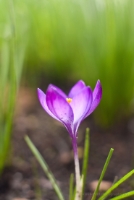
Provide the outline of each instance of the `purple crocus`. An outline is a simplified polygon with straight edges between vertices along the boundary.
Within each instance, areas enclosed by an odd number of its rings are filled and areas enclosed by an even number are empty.
[[[76,138],[77,134],[78,128],[81,122],[93,112],[100,102],[100,101],[102,97],[102,89],[100,81],[98,80],[95,87],[93,91],[92,91],[90,87],[85,85],[85,83],[81,80],[80,80],[73,86],[68,95],[67,95],[59,88],[51,84],[49,85],[47,89],[46,94],[41,90],[38,87],[38,97],[41,104],[44,109],[50,116],[59,121],[64,125],[72,138]]]
[[[55,86],[51,84],[49,85],[47,89],[46,94],[38,88],[38,97],[41,104],[45,111],[51,116],[62,123],[65,126],[69,133],[72,139],[72,142],[74,154],[75,171],[76,181],[76,199],[79,200],[81,199],[82,191],[82,186],[80,174],[80,170],[78,154],[77,145],[77,134],[78,128],[81,122],[93,112],[100,102],[100,101],[102,97],[102,89],[101,84],[99,80],[97,82],[94,90],[92,91],[90,87],[85,85],[85,83],[81,80],[80,80],[73,86],[68,95],[65,94],[62,90]]]

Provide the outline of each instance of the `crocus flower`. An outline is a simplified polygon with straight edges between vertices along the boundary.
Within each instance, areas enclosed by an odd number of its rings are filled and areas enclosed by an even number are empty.
[[[44,109],[50,116],[59,121],[64,125],[72,138],[76,138],[77,136],[78,126],[79,128],[80,123],[94,111],[100,102],[100,101],[102,97],[102,89],[100,81],[98,80],[95,87],[93,91],[92,91],[90,87],[85,85],[85,83],[81,80],[80,80],[72,87],[68,95],[67,95],[59,88],[51,84],[49,85],[47,89],[46,94],[41,90],[38,87],[38,97],[41,104]]]
[[[85,83],[81,80],[80,80],[73,86],[68,95],[67,95],[59,88],[51,84],[49,85],[47,89],[46,94],[38,88],[38,97],[41,104],[45,111],[51,116],[62,123],[66,128],[68,131],[72,139],[72,142],[74,153],[75,172],[76,178],[76,200],[80,200],[81,198],[82,193],[82,189],[80,171],[77,146],[77,134],[78,128],[81,122],[93,112],[100,102],[102,95],[102,89],[101,84],[99,80],[97,82],[94,90],[92,91],[90,87],[85,85]]]

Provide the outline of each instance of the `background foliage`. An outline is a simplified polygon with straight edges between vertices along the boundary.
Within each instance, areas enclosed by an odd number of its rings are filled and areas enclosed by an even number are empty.
[[[12,1],[7,2],[1,1],[1,5],[0,24],[0,75],[0,128],[0,173],[1,173],[3,169],[5,164],[9,161],[9,152],[11,148],[10,146],[11,138],[12,127],[14,114],[15,105],[16,97],[17,92],[21,77],[24,58],[25,52],[25,47],[24,49],[25,44],[22,43],[21,37],[20,37],[17,29],[16,28],[14,12],[14,6]],[[6,11],[6,6],[9,6]]]
[[[50,82],[60,85],[66,85],[66,81],[70,86],[78,80],[83,79],[88,84],[94,87],[97,79],[101,80],[103,88],[103,99],[95,114],[98,121],[103,125],[107,126],[115,122],[122,117],[128,116],[133,112],[134,81],[133,77],[134,71],[134,25],[133,21],[134,13],[134,1],[130,0],[53,0],[25,0],[21,1],[17,0],[0,0],[0,7],[1,9],[0,18],[0,96],[1,94],[0,109],[1,114],[0,121],[1,143],[1,160],[5,160],[6,156],[3,157],[3,152],[8,152],[3,149],[8,149],[10,140],[11,127],[15,102],[16,91],[22,76],[22,83],[25,79],[26,84],[38,87],[42,81],[46,84]],[[5,98],[7,102],[5,107]]]
[[[51,82],[56,83],[59,85],[65,85],[65,82],[74,82],[81,78],[94,88],[97,78],[101,80],[103,87],[103,99],[99,107],[96,112],[96,117],[102,124],[107,125],[111,124],[122,117],[130,114],[132,102],[134,94],[134,83],[133,79],[134,65],[134,27],[133,18],[134,2],[130,0],[118,0],[114,1],[108,0],[57,0],[40,0],[42,1],[35,0],[23,1],[15,0],[11,2],[14,4],[14,18],[19,37],[18,42],[21,41],[22,49],[24,49],[24,44],[26,44],[26,55],[24,67],[24,77],[28,78],[28,83],[31,83],[37,86],[40,80],[44,79],[47,83]],[[7,6],[6,2],[3,11],[3,18],[8,21],[3,25],[10,23],[7,17],[8,10],[11,9],[11,5]]]

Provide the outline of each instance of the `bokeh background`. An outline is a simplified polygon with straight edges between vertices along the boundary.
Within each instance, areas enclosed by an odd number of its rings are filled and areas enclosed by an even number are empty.
[[[55,84],[66,91],[76,82],[81,79],[93,88],[99,78],[103,88],[103,97],[101,103],[93,115],[94,119],[99,126],[104,129],[115,126],[120,121],[129,119],[134,113],[134,0],[54,0],[0,0],[0,1],[0,91],[0,168],[2,172],[7,161],[12,138],[12,132],[14,117],[14,112],[16,105],[16,98],[17,94],[22,87],[32,88],[36,94],[36,88],[40,87],[45,91],[49,83]]]

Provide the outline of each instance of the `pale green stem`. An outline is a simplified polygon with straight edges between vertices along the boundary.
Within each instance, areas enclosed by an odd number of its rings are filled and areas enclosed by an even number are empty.
[[[74,157],[75,171],[76,185],[76,196],[75,200],[80,200],[81,198],[81,191],[82,193],[81,189],[81,185],[80,172],[80,168],[78,154],[77,144],[77,140],[76,137],[72,139],[73,150],[74,152]]]

